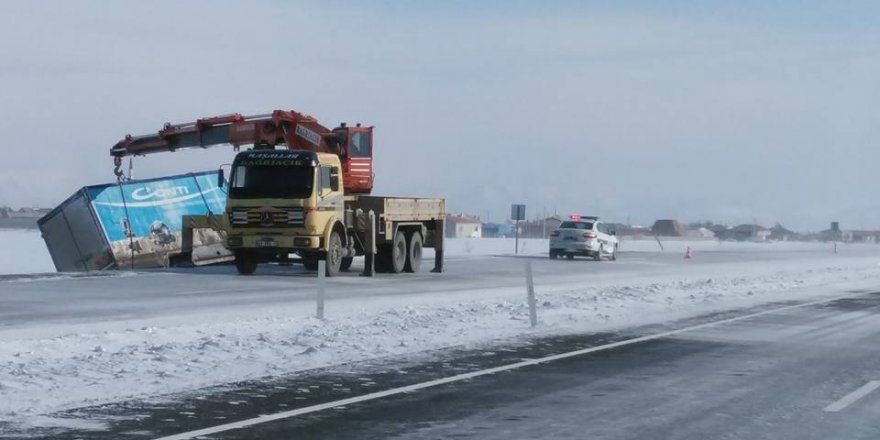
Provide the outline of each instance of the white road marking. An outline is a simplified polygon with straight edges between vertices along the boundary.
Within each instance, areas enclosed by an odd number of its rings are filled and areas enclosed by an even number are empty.
[[[878,388],[880,388],[880,381],[870,381],[861,387],[833,403],[824,408],[824,411],[829,412],[838,412],[844,409],[850,405],[856,402]]]
[[[253,418],[163,437],[155,440],[185,440],[284,419],[396,395],[407,393],[451,383],[464,381],[479,377],[578,356],[672,336],[691,331],[708,328],[771,314],[828,303],[834,301],[862,296],[861,294],[835,297],[803,303],[697,325],[680,329],[625,340],[607,344],[539,358],[526,360],[520,362],[443,378],[349,398]],[[872,388],[863,394],[866,394],[873,390]],[[857,396],[854,401],[863,396]]]

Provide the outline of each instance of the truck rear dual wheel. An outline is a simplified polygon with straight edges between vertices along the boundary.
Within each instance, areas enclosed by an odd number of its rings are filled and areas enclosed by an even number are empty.
[[[386,273],[417,272],[420,268],[422,256],[423,242],[421,234],[417,232],[412,233],[407,240],[407,235],[402,231],[396,232],[391,244],[378,247],[375,263],[377,272]]]
[[[354,257],[343,257],[341,261],[340,270],[344,271],[348,271],[350,268],[353,262]]]
[[[404,268],[405,272],[413,273],[418,272],[420,268],[422,257],[423,243],[421,233],[415,232],[410,235],[408,243],[408,249],[406,261]]]
[[[397,231],[392,242],[390,260],[391,267],[390,268],[393,273],[399,273],[405,270],[407,260],[407,243],[405,234],[401,231]]]

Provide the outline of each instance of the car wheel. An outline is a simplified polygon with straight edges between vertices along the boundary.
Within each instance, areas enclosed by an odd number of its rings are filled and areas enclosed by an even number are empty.
[[[604,252],[604,246],[600,244],[599,249],[595,254],[594,256],[594,260],[597,261],[601,261],[602,255]]]
[[[615,245],[611,254],[610,259],[612,261],[616,261],[617,259],[617,255],[618,247],[619,246]]]

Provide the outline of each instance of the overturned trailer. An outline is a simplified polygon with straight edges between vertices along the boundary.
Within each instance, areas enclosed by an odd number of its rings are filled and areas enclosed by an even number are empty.
[[[218,172],[213,171],[83,187],[37,222],[57,270],[61,272],[99,270],[119,268],[147,268],[168,266],[180,256],[184,216],[195,216],[224,213],[227,193],[217,185]],[[208,228],[192,230],[192,245],[185,258],[197,265],[233,260],[233,256],[223,245],[226,239],[221,232]]]

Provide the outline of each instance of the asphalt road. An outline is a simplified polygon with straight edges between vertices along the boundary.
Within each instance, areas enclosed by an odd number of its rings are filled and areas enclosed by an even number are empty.
[[[209,438],[498,438],[671,438],[880,438],[874,420],[879,420],[877,396],[871,393],[835,414],[822,409],[880,376],[875,370],[880,349],[874,345],[880,325],[875,317],[880,299],[871,294],[865,298],[794,310],[548,363],[246,428],[214,434]],[[155,438],[400,387],[659,332],[728,317],[724,315],[609,334],[572,335],[472,352],[440,351],[429,364],[406,365],[397,360],[350,365],[175,395],[76,410],[63,415],[87,424],[80,430],[43,430],[24,433],[30,438]],[[120,276],[92,276],[72,279],[0,277],[0,337],[14,338],[36,332],[69,332],[78,324],[91,325],[192,315],[200,319],[212,319],[211,311],[228,311],[247,306],[314,302],[316,277],[298,267],[262,266],[258,277],[238,276],[230,265],[185,271],[157,271]],[[358,277],[359,261],[351,274],[327,281],[330,299],[402,295],[439,295],[464,289],[523,288],[523,260],[531,260],[537,284],[617,282],[634,277],[650,280],[716,271],[735,273],[739,264],[777,268],[828,258],[828,253],[816,251],[725,251],[699,251],[691,261],[676,252],[624,252],[616,262],[550,261],[546,257],[466,256],[448,258],[444,274],[381,275],[374,279]],[[876,248],[847,249],[848,256],[876,255]],[[99,430],[88,430],[88,422],[95,421]],[[731,311],[742,316],[754,310]]]
[[[439,353],[437,361],[418,365],[361,365],[305,373],[269,382],[245,383],[156,402],[133,402],[77,411],[69,416],[106,421],[112,427],[110,432],[53,432],[51,438],[155,438],[280,412],[498,366],[674,330],[680,333],[439,386],[198,437],[214,439],[290,439],[294,438],[423,439],[469,438],[490,439],[873,439],[880,438],[880,391],[862,388],[880,379],[880,293],[863,292],[820,304],[789,308],[796,303],[774,304],[611,334],[561,336],[480,351]],[[701,325],[733,318],[738,320],[707,327]],[[859,389],[870,392],[853,395]]]

